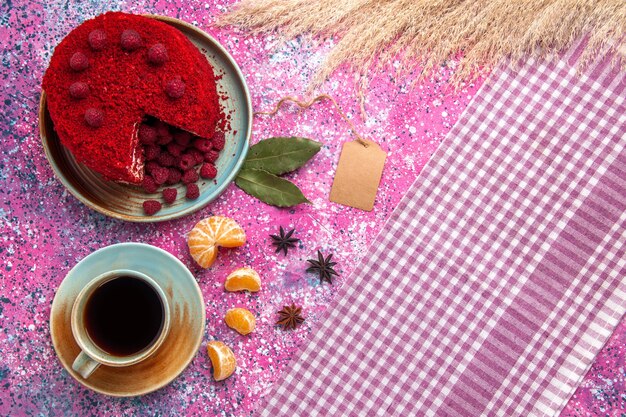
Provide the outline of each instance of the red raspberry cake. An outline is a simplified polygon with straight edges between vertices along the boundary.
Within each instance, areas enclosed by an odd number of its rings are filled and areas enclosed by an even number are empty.
[[[43,88],[47,95],[48,110],[62,144],[69,149],[77,160],[109,180],[137,184],[142,182],[144,175],[144,152],[139,140],[139,127],[144,119],[149,116],[203,138],[211,139],[222,114],[218,99],[214,73],[206,58],[181,32],[165,23],[151,18],[117,12],[110,12],[83,23],[67,35],[56,48],[43,80]]]

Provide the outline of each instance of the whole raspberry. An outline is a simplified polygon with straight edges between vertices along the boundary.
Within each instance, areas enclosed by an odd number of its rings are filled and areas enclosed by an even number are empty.
[[[107,36],[105,30],[97,29],[90,32],[88,36],[88,42],[92,50],[96,51],[100,51],[104,49],[107,45]]]
[[[199,138],[195,140],[194,139],[192,146],[196,149],[203,153],[205,153],[211,150],[212,148],[212,142],[206,139]]]
[[[145,124],[140,124],[138,131],[138,136],[141,143],[146,144],[154,144],[157,139],[157,133],[155,128],[149,125]]]
[[[155,182],[159,185],[160,185],[164,184],[167,180],[169,176],[169,170],[168,168],[159,166],[159,167],[154,169],[152,173]]]
[[[71,57],[69,63],[71,69],[78,72],[85,70],[89,67],[89,61],[87,57],[84,53],[80,52],[75,52]]]
[[[194,183],[191,183],[186,185],[186,198],[189,199],[196,199],[198,198],[200,194],[198,185]]]
[[[157,161],[161,166],[165,167],[169,167],[173,166],[175,161],[175,157],[167,152],[163,152],[158,156]]]
[[[167,145],[168,143],[172,142],[173,138],[172,134],[170,132],[168,125],[164,123],[160,122],[154,127],[156,127],[157,137],[156,143],[160,145]]]
[[[171,185],[177,184],[181,181],[182,175],[181,171],[176,168],[169,168],[169,173],[168,178],[166,182],[166,184]]]
[[[211,179],[215,178],[217,174],[217,169],[214,164],[208,163],[204,163],[200,169],[200,173],[199,173],[202,178]]]
[[[157,140],[157,144],[162,145],[166,145],[172,142],[173,141],[173,137],[171,135],[168,135],[164,136],[159,136]]]
[[[176,143],[182,146],[188,146],[191,141],[191,134],[188,132],[184,131],[181,131],[174,133],[174,139]]]
[[[167,151],[172,155],[176,157],[180,157],[182,154],[185,148],[181,145],[175,142],[172,142],[167,145]]]
[[[148,62],[155,66],[159,66],[163,64],[169,60],[167,50],[163,44],[157,43],[149,48],[148,53]]]
[[[155,200],[147,200],[143,202],[143,209],[145,214],[150,216],[155,214],[156,213],[162,208],[162,204],[159,201]]]
[[[174,157],[174,162],[172,166],[172,168],[179,169],[181,158],[183,156],[177,156],[173,155]]]
[[[161,150],[159,146],[155,145],[145,145],[144,148],[144,157],[146,161],[152,161],[156,160],[159,155],[161,154]]]
[[[187,154],[183,154],[181,157],[178,165],[181,170],[186,171],[192,168],[195,164],[195,157],[188,153]]]
[[[185,84],[180,77],[175,77],[168,82],[165,87],[165,91],[168,96],[173,99],[177,99],[183,96],[185,91]]]
[[[142,187],[146,193],[154,193],[158,190],[158,185],[151,176],[147,175],[145,175],[142,183]]]
[[[220,151],[224,148],[225,144],[225,133],[220,131],[216,131],[212,139],[212,145],[214,150]]]
[[[204,161],[207,162],[214,163],[218,158],[219,157],[219,153],[218,152],[214,150],[210,150],[210,151],[204,154]]]
[[[177,194],[177,189],[175,188],[165,188],[163,191],[163,198],[166,204],[171,204],[176,200]]]
[[[82,99],[86,98],[89,94],[89,88],[87,84],[83,82],[74,82],[74,83],[70,85],[69,90],[70,96],[75,99]]]
[[[201,152],[194,148],[190,149],[189,150],[187,153],[187,154],[192,155],[195,161],[194,166],[200,164],[204,162],[204,156]]]
[[[104,115],[102,111],[98,109],[94,108],[88,108],[85,112],[84,118],[87,124],[95,129],[103,125],[104,119]]]
[[[183,183],[186,184],[195,183],[199,178],[198,172],[194,169],[188,169],[183,173],[182,178],[181,177]]]
[[[121,37],[121,45],[123,49],[129,52],[133,51],[141,47],[143,43],[142,39],[138,32],[131,29],[127,29],[122,32]]]
[[[169,126],[165,123],[159,120],[155,123],[154,127],[156,131],[157,136],[159,137],[163,137],[170,136],[171,134],[169,128]]]
[[[150,161],[145,164],[145,171],[150,174],[151,174],[156,170],[154,169],[158,169],[160,166],[157,162],[153,160],[154,161]]]

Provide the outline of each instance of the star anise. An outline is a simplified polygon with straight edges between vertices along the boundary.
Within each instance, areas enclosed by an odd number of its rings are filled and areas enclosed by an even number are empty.
[[[310,272],[316,272],[319,274],[320,282],[326,281],[332,284],[332,276],[334,275],[338,276],[337,272],[332,267],[338,263],[331,261],[333,254],[328,255],[325,259],[324,256],[319,250],[317,251],[318,259],[316,260],[312,259],[306,260],[312,265],[305,271]]]
[[[294,329],[304,321],[304,319],[301,315],[301,308],[292,303],[291,306],[283,306],[283,309],[278,312],[279,320],[275,323],[284,327],[284,329]]]
[[[300,241],[299,239],[291,237],[295,231],[295,229],[291,229],[290,231],[286,233],[282,226],[280,226],[279,235],[270,235],[273,240],[272,244],[277,247],[275,253],[277,253],[283,250],[285,255],[287,255],[288,249],[296,247],[295,243]]]

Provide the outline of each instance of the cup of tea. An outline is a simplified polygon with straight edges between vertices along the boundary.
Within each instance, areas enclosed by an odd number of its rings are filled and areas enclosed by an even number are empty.
[[[73,362],[72,369],[86,379],[101,365],[116,367],[123,367],[138,363],[153,355],[166,338],[170,328],[170,306],[166,293],[155,280],[144,274],[137,271],[121,269],[107,272],[91,280],[79,293],[73,305],[71,315],[71,327],[73,335],[81,351]]]

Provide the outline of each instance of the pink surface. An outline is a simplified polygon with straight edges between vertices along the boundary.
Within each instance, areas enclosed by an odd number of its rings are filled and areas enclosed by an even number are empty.
[[[367,120],[360,119],[352,72],[339,71],[319,90],[334,96],[365,136],[377,141],[389,154],[374,212],[368,213],[328,202],[328,195],[342,143],[353,139],[345,123],[328,103],[321,103],[301,113],[289,105],[272,118],[259,117],[254,120],[252,143],[271,136],[303,135],[324,143],[322,151],[308,164],[290,177],[314,204],[282,210],[266,206],[232,185],[217,201],[191,216],[170,222],[148,225],[127,223],[107,218],[79,203],[54,177],[44,156],[38,134],[37,109],[41,79],[54,47],[68,31],[84,20],[110,9],[174,16],[194,24],[218,39],[232,53],[248,81],[254,110],[267,110],[283,95],[305,96],[308,80],[327,51],[327,45],[315,49],[304,38],[277,45],[275,36],[247,37],[236,31],[214,27],[214,16],[226,10],[225,5],[200,2],[130,2],[111,7],[97,2],[76,4],[52,0],[43,6],[24,1],[1,4],[0,35],[3,40],[3,65],[0,95],[3,106],[0,205],[2,266],[0,272],[0,414],[88,415],[249,415],[324,312],[339,287],[350,284],[349,275],[406,190],[476,92],[478,85],[471,85],[454,94],[445,83],[453,66],[442,68],[437,78],[408,87],[410,80],[396,80],[390,71],[373,79],[366,97]],[[196,276],[206,302],[207,326],[200,351],[189,367],[169,386],[143,397],[117,400],[86,390],[62,369],[50,342],[48,320],[54,293],[64,276],[81,258],[101,247],[124,241],[138,241],[161,247],[183,261]],[[565,412],[569,415],[595,415],[594,410],[624,410],[624,327],[613,337],[617,347],[604,356],[583,385],[594,395],[579,394]],[[184,237],[197,221],[214,213],[235,218],[247,231],[248,243],[238,250],[222,251],[215,266],[207,271],[196,267],[188,254]],[[235,376],[215,384],[205,349],[207,341],[221,339],[233,348],[239,363]],[[232,269],[249,264],[261,273],[263,290],[255,295],[224,293],[223,279]],[[307,259],[312,258],[317,250],[335,255],[340,275],[333,285],[320,284],[314,275],[305,273]],[[257,317],[257,332],[241,337],[223,324],[224,311],[234,306],[248,307]],[[275,327],[276,311],[291,301],[302,305],[306,322],[293,333]],[[295,229],[301,245],[287,255],[275,254],[269,238],[281,226]],[[607,376],[617,394],[595,395],[594,387],[607,387]]]
[[[260,417],[304,415],[361,416],[555,416],[563,408],[624,313],[623,301],[626,296],[626,237],[619,235],[625,231],[626,179],[621,167],[626,166],[623,138],[618,126],[626,125],[625,74],[607,70],[609,59],[595,63],[588,72],[598,76],[583,78],[561,64],[498,68],[492,74],[406,193],[352,275],[364,278],[343,286],[328,307],[329,314],[320,322],[299,354],[295,355],[271,390]]]

